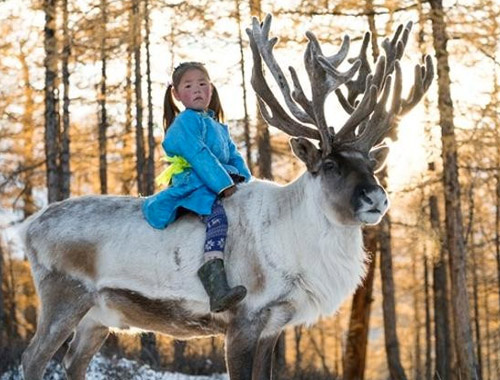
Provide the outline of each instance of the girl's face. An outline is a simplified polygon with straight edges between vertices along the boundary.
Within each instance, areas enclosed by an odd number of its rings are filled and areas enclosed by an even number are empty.
[[[210,102],[212,94],[212,86],[206,75],[201,71],[197,69],[190,69],[184,73],[178,85],[173,89],[173,93],[176,99],[182,103],[187,108],[198,110],[206,110]]]

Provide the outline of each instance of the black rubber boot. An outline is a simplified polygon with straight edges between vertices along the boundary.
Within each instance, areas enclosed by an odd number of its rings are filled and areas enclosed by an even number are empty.
[[[230,288],[227,282],[226,274],[224,268],[224,261],[221,259],[214,259],[205,263],[198,271],[198,275],[206,291],[210,298],[210,308],[211,312],[221,312],[226,310],[240,302],[246,295],[247,291],[244,286],[237,286],[233,288]]]

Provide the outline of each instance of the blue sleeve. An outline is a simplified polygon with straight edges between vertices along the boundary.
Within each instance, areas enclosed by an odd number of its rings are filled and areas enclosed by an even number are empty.
[[[170,126],[164,141],[163,146],[168,155],[180,155],[188,161],[196,173],[205,184],[209,188],[217,194],[234,184],[233,181],[223,166],[206,145],[203,137],[204,133],[203,129],[204,127],[200,118],[196,113],[187,111],[182,113],[175,119],[174,123]]]
[[[228,139],[229,143],[230,157],[228,163],[236,168],[241,176],[245,177],[245,182],[248,182],[251,178],[251,174],[249,169],[246,163],[233,140],[231,138],[228,131],[229,138]],[[227,131],[227,126],[226,129]]]

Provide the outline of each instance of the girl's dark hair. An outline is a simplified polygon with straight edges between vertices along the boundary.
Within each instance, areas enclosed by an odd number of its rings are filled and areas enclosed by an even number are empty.
[[[172,83],[167,87],[164,99],[164,107],[163,122],[165,133],[175,118],[180,112],[179,108],[175,104],[172,92],[173,88],[177,88],[183,76],[188,70],[195,69],[199,70],[205,74],[210,82],[210,77],[203,63],[197,62],[183,62],[174,69],[172,76]],[[220,122],[224,122],[224,115],[217,89],[212,85],[213,90],[211,99],[208,108],[215,113],[214,118]]]

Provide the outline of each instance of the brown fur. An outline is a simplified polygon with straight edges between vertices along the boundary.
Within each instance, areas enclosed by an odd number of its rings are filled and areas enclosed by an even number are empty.
[[[250,281],[248,284],[249,291],[254,294],[260,293],[264,291],[266,286],[266,279],[261,264],[255,256],[256,255],[252,255],[250,261],[251,261],[250,266],[250,275],[248,276]]]
[[[157,331],[170,335],[182,338],[191,338],[196,335],[201,336],[206,336],[222,334],[225,332],[226,326],[222,320],[214,318],[211,314],[201,315],[195,315],[187,311],[183,306],[184,300],[160,300],[147,298],[139,293],[123,289],[114,289],[106,288],[100,292],[106,299],[108,306],[120,312],[124,318],[125,323],[140,328]]]
[[[255,350],[262,330],[268,321],[271,315],[271,308],[263,308],[257,315],[247,315],[242,307],[237,315],[230,323],[226,336],[226,352],[228,369],[231,376],[231,380],[244,380],[252,378],[252,374],[254,363]]]
[[[55,264],[58,269],[66,271],[70,273],[75,272],[81,273],[93,279],[96,277],[96,269],[97,247],[95,244],[83,241],[75,241],[72,245],[66,244],[60,247],[55,248],[52,252],[59,251],[57,255],[61,259]]]

